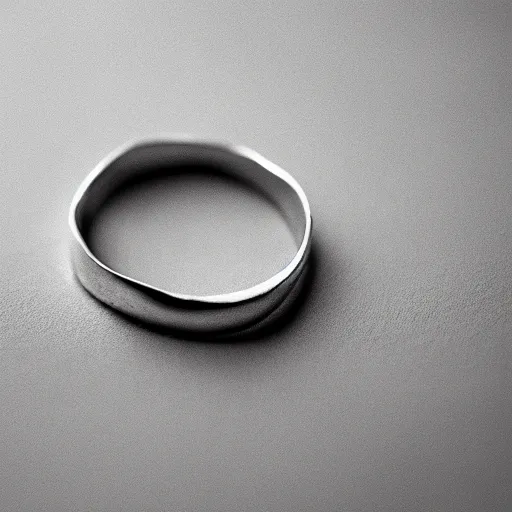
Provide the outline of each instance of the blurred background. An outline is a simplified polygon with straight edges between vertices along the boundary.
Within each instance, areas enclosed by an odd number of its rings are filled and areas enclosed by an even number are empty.
[[[512,15],[510,2],[489,0],[433,2],[399,1],[256,2],[209,1],[93,2],[3,2],[0,8],[0,455],[0,507],[4,512],[40,510],[151,511],[508,511],[512,509],[512,145]],[[73,280],[68,261],[67,212],[73,193],[83,178],[106,153],[131,137],[162,132],[188,133],[248,145],[290,172],[302,185],[312,205],[317,266],[310,294],[291,324],[257,343],[226,345],[187,342],[145,330],[96,303]],[[213,220],[238,219],[237,229],[223,228],[221,240],[236,248],[238,234],[255,276],[286,260],[290,247],[278,218],[247,191],[234,203],[232,185],[219,185]],[[132,226],[138,233],[121,253],[146,247],[139,215],[132,213],[124,220],[104,225],[103,240]],[[194,259],[199,280],[212,265],[229,275],[222,247],[204,232],[213,250]],[[176,262],[194,252],[190,246],[168,242]],[[165,255],[165,228],[150,232]],[[182,228],[202,226],[190,207]],[[247,235],[258,217],[257,241]],[[156,275],[165,268],[165,256],[160,256]],[[205,182],[195,189],[208,198]],[[187,208],[186,192],[178,203]]]

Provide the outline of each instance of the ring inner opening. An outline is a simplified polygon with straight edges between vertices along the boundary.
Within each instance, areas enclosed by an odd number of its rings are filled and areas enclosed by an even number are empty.
[[[301,242],[304,230],[300,217],[300,201],[288,185],[251,160],[221,148],[156,144],[132,149],[113,162],[89,188],[77,210],[79,228],[89,248],[96,257],[115,271],[167,291],[196,295],[213,295],[242,290],[264,281],[286,267],[294,257]]]

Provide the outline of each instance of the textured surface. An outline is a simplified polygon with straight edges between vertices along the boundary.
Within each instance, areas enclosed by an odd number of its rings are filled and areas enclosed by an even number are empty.
[[[511,509],[512,209],[511,3],[483,0],[439,3],[411,2],[262,2],[43,2],[2,4],[0,42],[1,81],[0,294],[0,507],[4,512],[41,510],[206,511],[507,511]],[[176,340],[136,327],[99,305],[74,283],[68,268],[66,214],[71,195],[84,175],[106,152],[132,136],[163,131],[191,132],[247,144],[290,171],[303,186],[312,204],[318,265],[311,293],[293,324],[258,344],[208,345]]]

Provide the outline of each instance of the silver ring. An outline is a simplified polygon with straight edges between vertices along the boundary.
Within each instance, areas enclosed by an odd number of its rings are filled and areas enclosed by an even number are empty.
[[[216,336],[245,331],[279,316],[295,299],[304,281],[311,244],[312,221],[308,200],[302,188],[291,175],[254,151],[244,147],[199,140],[188,137],[162,136],[135,140],[120,147],[105,157],[82,182],[72,201],[69,217],[69,223],[73,236],[72,258],[74,271],[83,287],[103,303],[137,320],[170,330]],[[225,294],[198,296],[160,289],[117,272],[98,259],[87,245],[87,231],[96,212],[110,195],[128,181],[146,176],[158,168],[196,164],[208,165],[212,170],[229,174],[248,183],[262,192],[277,205],[286,219],[297,242],[298,251],[286,267],[265,281],[246,289]]]

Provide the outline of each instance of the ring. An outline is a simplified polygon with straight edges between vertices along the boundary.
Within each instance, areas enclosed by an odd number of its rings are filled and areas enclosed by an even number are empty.
[[[72,254],[73,269],[79,281],[88,292],[107,305],[139,321],[162,328],[181,332],[220,336],[247,331],[278,317],[294,302],[302,287],[307,270],[311,244],[312,220],[308,200],[302,188],[291,175],[254,151],[245,147],[194,139],[189,137],[162,136],[140,139],[127,143],[106,156],[83,181],[73,198],[69,215],[69,224],[73,235]],[[298,249],[292,260],[279,272],[263,282],[239,291],[214,295],[191,295],[161,289],[117,272],[98,259],[87,245],[87,233],[95,214],[111,194],[127,183],[146,177],[165,166],[166,171],[185,166],[206,165],[214,171],[230,175],[247,183],[268,197],[281,211],[295,238]]]

